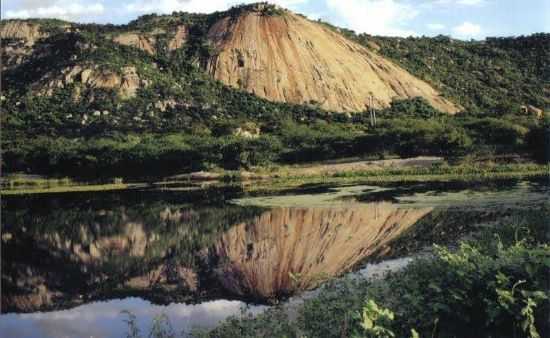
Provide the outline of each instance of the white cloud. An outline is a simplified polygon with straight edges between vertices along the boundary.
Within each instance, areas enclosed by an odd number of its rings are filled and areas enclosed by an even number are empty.
[[[458,0],[457,3],[457,4],[469,6],[476,6],[484,4],[485,1],[483,0]]]
[[[256,0],[134,0],[123,6],[127,11],[135,13],[170,13],[174,11],[182,11],[198,13],[210,13],[216,11],[222,11],[239,4],[259,2]],[[298,5],[308,2],[310,0],[271,0],[270,3],[277,4],[286,8],[293,8]]]
[[[414,31],[405,28],[405,24],[418,15],[418,11],[412,6],[396,0],[349,0],[345,1],[339,0],[326,0],[327,7],[340,23],[349,28],[361,33],[364,32],[375,35],[398,36],[404,36],[417,35]]]
[[[465,22],[453,28],[453,35],[457,37],[458,38],[474,38],[479,37],[482,31],[482,30],[481,26],[470,22]]]
[[[22,2],[16,9],[11,10],[7,10],[5,14],[6,18],[20,18],[24,19],[29,18],[57,18],[71,20],[100,15],[105,12],[105,8],[101,2],[93,2],[78,0],[53,0],[45,1],[27,0]]]
[[[445,25],[437,23],[431,23],[426,25],[429,30],[436,31],[440,31],[445,29],[446,27]]]
[[[170,13],[174,11],[182,11],[202,13],[207,13],[224,10],[236,5],[243,3],[252,3],[259,0],[137,0],[109,1],[104,5],[104,0],[4,0],[5,4],[10,7],[5,13],[5,18],[56,18],[85,21],[108,13],[113,14],[125,15],[135,13],[139,14],[150,13],[157,13],[161,14]],[[292,9],[311,0],[272,0],[271,2]]]
[[[460,6],[480,6],[485,5],[487,1],[485,0],[430,0],[423,2],[420,6],[420,7],[429,9],[433,8],[437,6],[443,7],[455,6],[459,5]]]

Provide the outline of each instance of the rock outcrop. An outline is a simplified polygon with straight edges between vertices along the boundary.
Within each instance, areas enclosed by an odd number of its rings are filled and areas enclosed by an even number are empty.
[[[66,68],[59,75],[49,74],[44,77],[35,87],[40,93],[48,96],[52,95],[56,88],[63,88],[68,85],[73,84],[78,84],[92,88],[114,89],[122,99],[126,99],[135,97],[137,90],[141,87],[147,86],[149,82],[140,78],[134,66],[127,66],[122,68],[120,72],[115,72],[111,70],[103,70],[96,67],[91,67],[77,65]],[[79,96],[76,92],[75,97]]]
[[[15,42],[9,43],[4,42],[2,47],[2,71],[5,71],[9,69],[17,66],[21,64],[26,58],[32,54],[33,48],[22,43]]]
[[[187,26],[183,25],[181,25],[177,27],[174,37],[169,41],[168,48],[169,51],[173,51],[180,48],[184,46],[187,41],[189,34]]]
[[[215,246],[214,255],[221,263],[215,271],[219,281],[228,291],[240,296],[252,296],[262,299],[291,294],[297,291],[312,288],[328,278],[340,275],[349,270],[386,245],[430,212],[432,208],[401,209],[390,203],[374,203],[367,205],[358,205],[342,208],[278,208],[266,212],[251,222],[237,225],[225,233]]]
[[[13,20],[5,23],[0,26],[0,38],[5,39],[11,39],[24,40],[27,46],[32,46],[39,39],[47,36],[40,31],[40,25],[18,20]]]
[[[40,29],[40,25],[17,20],[13,21],[8,21],[0,25],[0,37],[2,40],[2,61],[1,70],[4,71],[19,65],[29,56],[33,53],[36,41],[47,36]]]
[[[128,32],[130,33],[123,33],[113,38],[113,41],[120,44],[129,46],[140,49],[152,55],[156,53],[155,43],[156,45],[156,38],[152,36],[148,36],[136,33]]]
[[[266,15],[262,9],[249,9],[234,17],[226,17],[220,20],[211,27],[208,36],[216,51],[207,64],[207,70],[212,76],[228,85],[236,87],[270,100],[290,103],[318,105],[328,110],[349,112],[364,111],[372,95],[374,108],[387,107],[393,99],[402,99],[416,97],[422,97],[439,110],[450,113],[456,113],[460,108],[444,98],[427,83],[416,78],[406,71],[373,51],[349,40],[321,24],[309,21],[305,18],[283,10],[281,14]]]
[[[189,34],[188,27],[184,25],[179,25],[171,32],[167,34],[165,30],[159,29],[146,33],[134,32],[128,32],[122,33],[113,37],[113,41],[120,44],[140,49],[151,55],[155,55],[158,52],[157,47],[158,36],[168,34],[168,39],[166,47],[171,52],[184,46],[188,40]]]

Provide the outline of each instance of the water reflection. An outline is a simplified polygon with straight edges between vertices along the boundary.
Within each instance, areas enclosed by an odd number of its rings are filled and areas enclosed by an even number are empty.
[[[122,311],[129,311],[136,316],[136,323],[141,333],[148,334],[153,319],[160,314],[164,314],[168,317],[175,332],[188,332],[193,329],[200,328],[212,328],[222,320],[232,315],[238,315],[246,304],[238,301],[219,300],[206,302],[197,305],[173,304],[166,306],[154,305],[147,301],[136,298],[127,298],[123,300],[113,300],[106,302],[96,302],[77,307],[70,310],[28,314],[8,314],[0,317],[0,331],[3,337],[34,338],[88,338],[92,337],[111,338],[125,337],[127,332],[127,326],[124,320],[128,318]],[[266,306],[255,306],[247,308],[253,315],[264,310]]]
[[[28,312],[70,307],[97,299],[107,299],[126,296],[140,296],[165,304],[175,301],[194,301],[218,295],[222,292],[202,274],[202,262],[208,255],[208,248],[221,234],[232,226],[258,215],[263,209],[226,205],[222,206],[191,204],[184,200],[147,196],[122,198],[118,193],[93,199],[88,196],[73,196],[66,206],[57,198],[6,201],[4,205],[4,226],[2,238],[2,311]]]
[[[548,186],[534,183],[520,183],[504,189],[457,188],[446,191],[432,187],[344,187],[312,193],[241,199],[231,203],[224,203],[241,195],[221,190],[211,192],[78,194],[25,198],[8,198],[3,200],[2,267],[2,312],[28,312],[65,309],[95,301],[138,296],[159,305],[178,302],[195,303],[218,299],[233,299],[263,302],[314,288],[325,280],[352,270],[371,256],[419,249],[409,243],[422,243],[422,236],[428,234],[428,241],[450,237],[447,231],[482,221],[491,222],[514,215],[509,209],[521,206],[525,212],[535,213],[537,206],[549,201]],[[473,206],[492,209],[475,212]],[[453,205],[454,211],[444,210]]]
[[[3,237],[2,306],[4,311],[28,312],[66,308],[95,300],[129,296],[140,296],[158,303],[195,302],[224,297],[265,301],[315,287],[322,281],[350,270],[374,252],[378,251],[431,211],[431,208],[400,208],[390,203],[354,203],[339,207],[291,208],[287,207],[270,209],[229,205],[212,207],[152,201],[148,204],[116,206],[112,208],[96,207],[93,203],[81,209],[31,209],[9,215]]]
[[[370,203],[368,204],[353,204],[346,207],[312,208],[277,208],[265,212],[251,221],[239,224],[224,233],[214,247],[214,253],[219,262],[214,272],[224,288],[240,296],[246,296],[263,299],[280,297],[317,286],[320,282],[348,271],[375,252],[381,249],[431,211],[431,208],[401,209],[391,203]]]

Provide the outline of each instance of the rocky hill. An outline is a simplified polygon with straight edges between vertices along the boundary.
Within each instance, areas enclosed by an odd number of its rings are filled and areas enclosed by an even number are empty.
[[[364,110],[372,95],[375,108],[388,107],[393,99],[403,99],[415,97],[423,97],[436,108],[445,112],[454,113],[458,111],[458,107],[442,97],[430,86],[381,56],[317,23],[282,9],[275,13],[266,13],[266,5],[260,4],[235,16],[227,16],[215,22],[208,32],[208,41],[213,44],[216,54],[208,59],[207,70],[215,78],[231,86],[242,89],[270,100],[302,104],[314,103],[327,110],[356,112]]]
[[[529,43],[529,53],[522,58],[509,42],[506,50],[490,53],[475,52],[476,45],[445,39],[406,39],[371,37],[336,28],[324,23],[311,21],[302,16],[275,6],[259,3],[206,15],[179,13],[164,16],[148,15],[122,26],[106,25],[85,25],[56,20],[10,20],[1,22],[3,86],[6,105],[21,103],[12,111],[19,116],[32,111],[26,120],[38,119],[37,102],[25,96],[32,93],[44,96],[40,105],[46,105],[48,111],[72,110],[55,120],[71,119],[62,123],[66,128],[70,121],[88,124],[95,111],[114,113],[115,117],[129,111],[129,116],[120,116],[119,122],[107,121],[110,126],[125,125],[131,129],[139,129],[137,125],[176,126],[180,129],[199,117],[208,120],[218,111],[218,117],[232,118],[241,113],[249,119],[260,106],[265,111],[288,111],[300,115],[307,111],[362,112],[371,104],[378,109],[387,108],[396,100],[420,97],[441,112],[455,113],[466,108],[497,110],[510,101],[519,109],[541,112],[548,103],[548,87],[543,80],[549,66],[544,60],[549,50],[544,46],[545,34],[517,41]],[[291,108],[272,105],[261,99],[303,106]],[[513,65],[501,63],[500,59],[521,63],[521,71],[518,75]],[[74,102],[63,102],[63,110],[57,104],[60,93]],[[162,117],[167,110],[178,112],[177,116]],[[465,61],[464,43],[473,61]],[[525,79],[521,85],[514,82],[521,74]],[[479,87],[488,82],[496,82],[486,88]],[[484,44],[485,50],[495,42]],[[245,96],[243,90],[256,97]],[[506,51],[515,53],[507,58]],[[435,50],[426,45],[437,45]]]
[[[185,110],[192,106],[203,112],[218,103],[221,109],[232,110],[236,108],[217,102],[221,93],[212,93],[218,85],[215,80],[271,101],[311,106],[337,112],[357,112],[365,110],[372,95],[372,105],[377,108],[389,107],[392,100],[423,97],[434,107],[445,112],[456,113],[459,107],[443,97],[427,83],[416,78],[392,62],[320,24],[285,10],[270,5],[258,4],[234,8],[229,11],[210,15],[175,14],[171,16],[147,16],[124,26],[81,25],[55,20],[3,21],[0,32],[3,42],[4,90],[18,101],[29,93],[50,98],[66,90],[74,102],[84,107],[94,100],[97,111],[103,111],[127,103],[122,101],[140,96],[138,92],[148,92],[148,102],[133,117],[145,114],[152,115],[169,107]],[[116,93],[118,99],[108,101],[101,92]],[[239,92],[228,89],[222,89],[234,95]],[[163,100],[152,100],[151,95]],[[24,106],[35,106],[34,101]],[[199,83],[190,83],[200,78]],[[236,101],[248,100],[242,97]],[[151,105],[157,109],[147,109]]]
[[[0,22],[0,36],[2,40],[2,150],[4,171],[83,172],[92,165],[92,176],[138,161],[155,163],[162,158],[168,172],[181,170],[168,163],[186,162],[186,170],[224,163],[235,169],[244,163],[256,165],[269,161],[299,161],[392,152],[421,155],[464,154],[474,143],[480,152],[522,152],[541,142],[540,124],[537,119],[549,105],[550,34],[537,34],[529,37],[494,39],[481,42],[465,42],[443,37],[402,39],[361,35],[301,16],[281,8],[261,3],[234,7],[227,11],[208,14],[173,13],[169,15],[146,15],[125,25],[78,24],[54,19],[9,20]],[[367,111],[369,103],[377,110],[381,128],[372,128]],[[114,154],[109,162],[96,160],[108,149]],[[473,119],[506,117],[505,121]],[[399,121],[406,116],[418,121]],[[500,129],[487,134],[487,127]]]

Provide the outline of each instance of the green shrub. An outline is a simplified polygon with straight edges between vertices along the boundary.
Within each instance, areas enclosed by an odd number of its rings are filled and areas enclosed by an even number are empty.
[[[428,120],[414,119],[410,119],[389,120],[385,121],[381,127],[375,131],[378,138],[382,140],[382,144],[386,147],[402,156],[433,155],[461,155],[468,151],[472,145],[472,141],[464,129],[460,127],[447,122],[442,122],[432,119]]]
[[[485,143],[508,149],[517,149],[525,145],[526,141],[526,137],[529,131],[530,130],[525,127],[504,119],[490,118],[483,118],[478,120],[472,121],[465,124],[465,127],[472,131],[476,136],[476,138]]]

